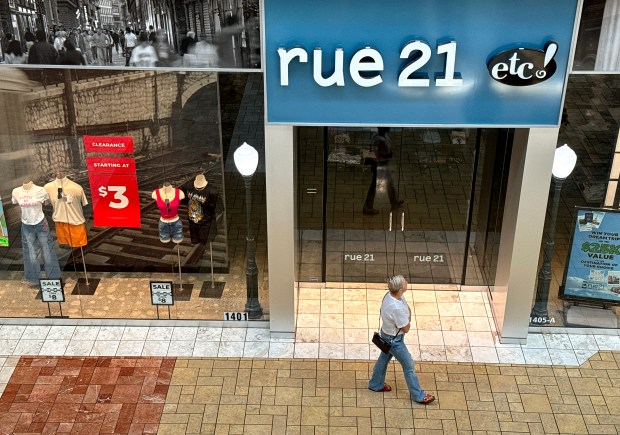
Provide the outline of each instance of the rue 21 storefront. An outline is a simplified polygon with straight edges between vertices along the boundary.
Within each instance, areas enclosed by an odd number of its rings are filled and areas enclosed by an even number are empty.
[[[544,145],[544,169],[536,177],[550,183],[552,151],[555,147],[576,29],[581,0],[526,0],[518,2],[487,0],[468,2],[453,0],[427,0],[382,2],[349,0],[334,2],[292,2],[284,0],[264,0],[264,57],[266,100],[266,133],[272,126],[273,136],[291,142],[278,144],[280,150],[286,146],[293,148],[293,126],[494,128],[517,128],[527,148]],[[519,313],[502,315],[503,321],[522,324],[522,330],[509,332],[508,336],[519,340],[526,336],[531,305],[520,304]],[[534,260],[525,273],[532,276],[520,284],[506,283],[521,300],[530,299],[523,292],[534,295],[536,266]],[[530,199],[528,203],[541,202],[536,211],[537,221],[532,224],[541,235],[544,218],[544,201]],[[506,255],[506,280],[510,281],[518,255]],[[540,237],[529,235],[528,255],[540,250]],[[521,201],[512,199],[511,212],[519,212],[528,207],[524,192]],[[515,220],[512,241],[527,237],[520,221]],[[544,135],[546,143],[538,144],[527,137]],[[505,307],[511,304],[510,297],[504,298]],[[270,262],[277,260],[270,250]],[[272,307],[272,321],[277,314]],[[271,299],[277,298],[272,288]],[[519,179],[515,183],[528,184]]]

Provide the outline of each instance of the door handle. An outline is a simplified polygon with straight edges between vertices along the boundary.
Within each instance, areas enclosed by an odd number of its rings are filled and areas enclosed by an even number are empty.
[[[405,213],[404,211],[401,216],[401,231],[404,232]]]
[[[392,218],[393,212],[390,212],[389,217],[389,230],[391,233],[392,229]]]

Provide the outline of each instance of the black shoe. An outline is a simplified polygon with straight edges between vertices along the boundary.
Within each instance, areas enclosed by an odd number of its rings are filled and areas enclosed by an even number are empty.
[[[395,210],[401,207],[405,202],[404,200],[399,200],[396,205],[393,205],[391,209],[394,210]]]
[[[370,215],[374,215],[379,214],[379,210],[373,208],[371,209],[364,208],[363,210],[363,214]]]

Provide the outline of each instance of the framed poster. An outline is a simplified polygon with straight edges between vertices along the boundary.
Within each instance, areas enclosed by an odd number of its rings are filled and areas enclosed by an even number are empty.
[[[620,211],[603,209],[578,208],[574,220],[574,226],[570,251],[566,266],[563,284],[560,288],[559,298],[567,300],[584,300],[601,302],[615,305],[620,303]]]

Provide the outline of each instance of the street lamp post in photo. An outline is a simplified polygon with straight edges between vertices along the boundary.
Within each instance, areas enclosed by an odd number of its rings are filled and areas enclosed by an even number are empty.
[[[548,305],[550,284],[552,276],[551,263],[553,255],[556,221],[561,189],[565,180],[572,172],[576,164],[577,158],[576,153],[566,144],[556,149],[552,171],[553,176],[554,188],[548,236],[544,251],[544,257],[542,266],[538,273],[538,277],[535,303],[532,309],[530,317],[530,322],[534,324],[541,325],[548,324]]]
[[[252,205],[252,179],[258,165],[259,156],[257,150],[245,142],[234,152],[234,159],[235,165],[238,171],[242,176],[244,181],[246,194],[246,226],[247,230],[246,239],[246,282],[247,298],[245,309],[248,314],[249,319],[256,320],[262,317],[263,311],[258,299],[258,270],[255,259],[256,251],[256,243],[252,231],[251,221]]]

